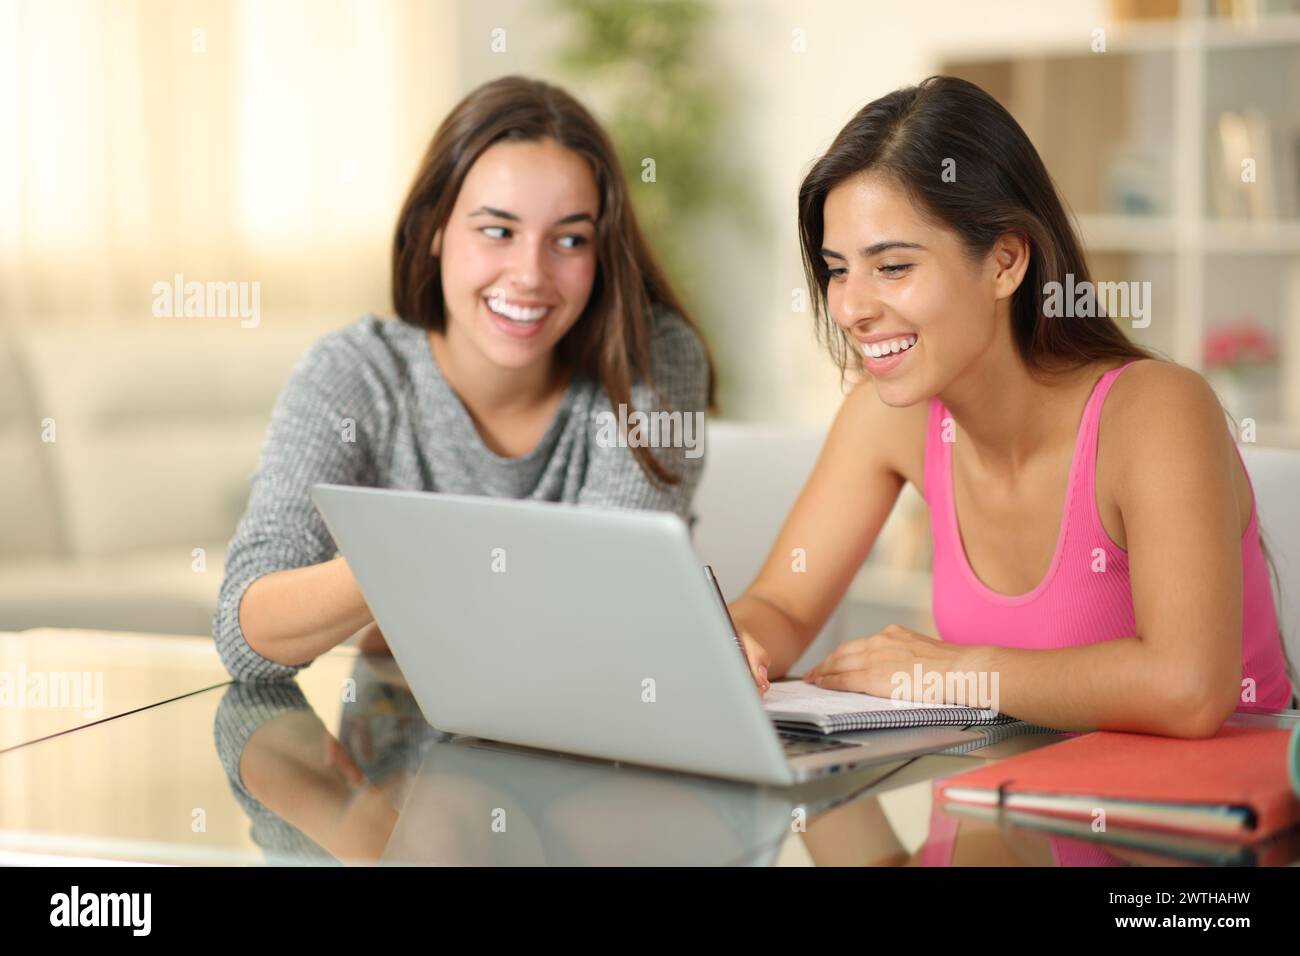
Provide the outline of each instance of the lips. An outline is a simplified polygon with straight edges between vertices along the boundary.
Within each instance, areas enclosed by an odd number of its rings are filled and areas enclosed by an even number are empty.
[[[874,375],[887,373],[905,362],[915,348],[919,338],[913,334],[866,343],[859,343],[863,353],[863,365],[868,372]]]
[[[512,338],[519,339],[530,338],[538,334],[555,311],[555,306],[538,303],[519,303],[497,296],[482,298],[485,313],[495,328]]]
[[[879,359],[908,350],[915,344],[918,338],[915,334],[907,333],[893,336],[876,336],[869,340],[859,340],[863,352],[866,356]]]
[[[497,315],[515,322],[526,324],[543,320],[553,307],[543,303],[531,303],[514,301],[499,295],[494,295],[483,299],[490,311]]]

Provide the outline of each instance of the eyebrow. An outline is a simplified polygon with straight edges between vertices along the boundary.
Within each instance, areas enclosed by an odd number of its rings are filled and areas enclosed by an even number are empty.
[[[486,206],[482,206],[472,212],[467,216],[488,215],[516,222],[521,221],[519,216],[508,211]],[[595,219],[589,212],[577,212],[568,215],[556,221],[555,225],[560,225],[583,221],[589,222],[594,225]]]
[[[884,251],[896,248],[924,250],[925,247],[917,243],[895,240],[886,240],[859,249],[858,254],[863,257],[870,257]],[[827,248],[821,248],[821,255],[826,258],[847,259],[843,254]]]

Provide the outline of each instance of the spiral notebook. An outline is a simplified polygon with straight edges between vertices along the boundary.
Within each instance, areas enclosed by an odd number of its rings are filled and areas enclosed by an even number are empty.
[[[805,731],[813,730],[825,734],[844,731],[941,725],[1007,724],[1016,718],[991,710],[952,704],[939,704],[892,699],[857,693],[825,689],[799,680],[774,682],[764,696],[763,704],[768,716],[778,728]]]

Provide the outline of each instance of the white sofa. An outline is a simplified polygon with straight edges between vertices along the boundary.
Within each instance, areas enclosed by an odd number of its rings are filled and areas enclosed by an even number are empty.
[[[242,512],[271,407],[297,356],[327,327],[300,324],[274,330],[267,321],[255,329],[241,329],[238,324],[189,319],[160,319],[142,323],[101,322],[0,328],[0,472],[6,477],[0,502],[0,630],[50,626],[197,634],[209,633],[227,543]]]

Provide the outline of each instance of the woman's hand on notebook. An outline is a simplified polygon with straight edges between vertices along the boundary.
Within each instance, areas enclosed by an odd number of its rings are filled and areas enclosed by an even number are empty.
[[[749,665],[751,673],[760,692],[764,694],[770,686],[768,671],[771,662],[769,654],[765,648],[746,631],[741,631],[740,636]]]
[[[925,680],[915,681],[916,667],[923,675],[933,672],[965,671],[959,658],[963,646],[950,644],[892,623],[874,635],[844,642],[830,655],[804,675],[804,680],[828,689],[863,693],[886,698],[892,697],[898,684],[897,675],[904,676],[901,699],[924,700]]]

